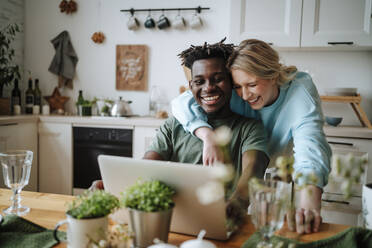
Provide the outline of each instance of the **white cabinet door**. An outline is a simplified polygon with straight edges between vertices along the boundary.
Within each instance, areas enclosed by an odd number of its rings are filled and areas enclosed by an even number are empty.
[[[133,157],[137,159],[139,159],[143,157],[147,149],[156,135],[156,134],[159,129],[159,127],[147,127],[135,126],[134,130],[133,143]]]
[[[41,192],[63,194],[72,194],[73,171],[72,162],[72,128],[71,124],[61,123],[40,123],[38,132],[39,136],[39,191]]]
[[[32,164],[30,177],[28,185],[24,187],[24,190],[37,191],[38,189],[38,162],[37,129],[37,122],[32,122],[28,123],[20,123],[0,124],[0,151],[10,150],[14,149],[27,150],[31,150],[33,153],[33,160]],[[0,188],[7,188],[4,184],[2,170],[1,168],[0,177]]]
[[[300,47],[300,41],[301,17],[302,5],[302,1],[298,0],[231,0],[231,18],[230,29],[231,41],[237,44],[243,40],[254,38],[260,39],[279,47]]]
[[[371,0],[303,0],[303,18],[301,44],[302,47],[322,47],[333,46],[344,43],[347,44],[361,46],[372,46],[372,30],[371,26],[372,22],[371,11]]]

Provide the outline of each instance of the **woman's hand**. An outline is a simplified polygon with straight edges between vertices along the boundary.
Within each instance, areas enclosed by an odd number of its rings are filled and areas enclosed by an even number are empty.
[[[214,134],[213,130],[207,127],[202,127],[195,130],[195,135],[200,139],[203,141],[203,165],[211,166],[212,165],[217,161],[223,161],[223,155],[221,151],[218,148],[217,144],[215,143]]]
[[[322,223],[322,217],[320,216],[321,202],[321,197],[322,193],[321,189],[316,186],[312,185],[308,185],[300,191],[300,198],[299,205],[297,208],[295,217],[296,221],[296,230],[298,234],[317,232],[319,231],[320,224]],[[293,232],[294,230],[294,226],[288,226]]]

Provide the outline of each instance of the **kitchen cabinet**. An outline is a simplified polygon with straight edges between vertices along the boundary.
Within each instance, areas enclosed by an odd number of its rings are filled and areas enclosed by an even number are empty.
[[[303,1],[301,47],[320,47],[333,46],[339,44],[345,44],[361,46],[372,46],[372,18],[371,13],[372,9],[371,0],[307,0]]]
[[[260,39],[279,47],[300,47],[301,16],[302,1],[296,0],[233,0],[231,3],[231,14],[230,31],[232,42],[237,43],[245,39],[254,38]]]
[[[366,168],[366,173],[361,179],[361,183],[352,187],[353,191],[351,199],[345,199],[342,193],[340,182],[335,181],[330,179],[328,185],[324,188],[324,192],[322,198],[322,213],[323,221],[326,222],[338,224],[353,225],[363,226],[361,193],[362,195],[362,185],[367,182],[372,182],[372,162],[370,158]],[[328,142],[331,146],[334,155],[351,153],[355,156],[363,156],[372,154],[372,139],[341,137],[328,136],[327,138]]]
[[[38,187],[38,161],[37,126],[37,122],[24,122],[26,123],[18,122],[13,122],[9,123],[0,124],[0,151],[13,150],[31,150],[33,153],[33,158],[31,170],[30,177],[28,185],[24,187],[24,190],[37,191]],[[0,175],[0,188],[6,188],[3,180],[2,169]]]
[[[230,29],[231,41],[236,43],[249,38],[257,38],[265,41],[277,47],[331,47],[342,44],[346,44],[360,46],[372,46],[372,35],[371,0],[292,0],[233,0],[231,2]]]
[[[155,137],[157,132],[159,129],[159,127],[151,127],[135,126],[134,130],[133,145],[133,157],[137,159],[139,159],[143,157],[146,151],[146,150],[150,145],[152,141]]]
[[[72,194],[73,179],[72,154],[72,127],[71,123],[47,123],[41,122],[38,129],[39,141],[39,178],[40,176],[39,185],[39,191],[41,192],[63,194]]]

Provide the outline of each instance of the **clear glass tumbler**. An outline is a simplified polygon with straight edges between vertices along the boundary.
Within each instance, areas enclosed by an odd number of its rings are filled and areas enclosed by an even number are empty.
[[[272,244],[269,241],[275,231],[279,229],[283,226],[285,214],[287,210],[290,198],[290,192],[291,188],[290,185],[284,182],[273,180],[252,179],[249,184],[249,195],[251,206],[251,218],[252,222],[261,234],[262,238],[261,242],[256,246],[262,248],[271,248]]]
[[[22,206],[20,205],[21,200],[20,193],[24,186],[28,185],[30,175],[33,156],[33,152],[25,150],[14,150],[0,153],[0,163],[2,168],[4,180],[5,185],[13,191],[12,201],[12,205],[8,208],[2,211],[6,214],[13,214],[21,216],[26,214],[30,211],[30,207]]]

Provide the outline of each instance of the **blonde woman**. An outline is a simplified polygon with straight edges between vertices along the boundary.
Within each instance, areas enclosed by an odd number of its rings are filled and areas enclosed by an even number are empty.
[[[298,233],[318,232],[321,221],[320,211],[322,188],[327,184],[330,165],[331,150],[326,140],[323,130],[323,118],[319,96],[310,76],[306,73],[297,71],[296,66],[285,66],[279,63],[278,53],[265,42],[253,39],[242,41],[231,56],[228,64],[234,83],[234,91],[230,104],[233,111],[242,115],[262,120],[263,124],[269,135],[269,142],[268,151],[273,165],[277,156],[293,154],[295,159],[294,168],[295,174],[300,173],[304,175],[297,183],[301,185],[306,184],[306,175],[316,175],[317,179],[316,185],[309,185],[301,191],[299,204],[296,214],[296,229]],[[172,101],[172,110],[173,114],[187,130],[193,133],[203,141],[203,163],[207,165],[212,164],[221,157],[213,141],[213,132],[207,122],[206,115],[194,100],[191,93],[187,91]],[[201,101],[206,104],[212,104],[220,97],[216,91],[215,95],[211,95]],[[310,195],[308,189],[312,189]]]

